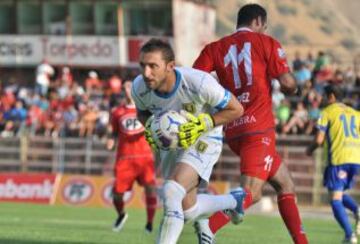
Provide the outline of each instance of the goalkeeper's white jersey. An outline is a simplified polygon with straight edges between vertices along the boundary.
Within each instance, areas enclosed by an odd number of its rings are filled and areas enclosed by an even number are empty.
[[[209,74],[205,72],[191,68],[175,67],[176,81],[174,88],[170,93],[160,94],[148,88],[143,79],[142,75],[137,76],[133,82],[132,91],[132,96],[138,110],[146,111],[146,110],[156,115],[168,110],[174,110],[179,112],[182,109],[187,111],[197,116],[199,113],[209,113],[211,114],[226,107],[231,97],[230,92],[225,89]]]

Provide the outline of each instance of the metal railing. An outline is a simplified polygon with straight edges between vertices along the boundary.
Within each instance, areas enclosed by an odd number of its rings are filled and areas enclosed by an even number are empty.
[[[113,165],[115,161],[115,152],[106,150],[105,143],[99,140],[79,138],[58,138],[54,139],[46,137],[24,137],[18,138],[4,138],[0,139],[0,168],[1,172],[37,172],[60,173],[82,174],[97,175],[112,175]],[[322,153],[321,149],[316,151],[314,157],[307,157],[305,154],[305,149],[313,137],[303,136],[279,136],[277,147],[284,163],[287,164],[291,172],[295,184],[299,202],[306,204],[319,205],[327,202],[327,194],[322,185],[322,175],[325,165],[322,159]],[[222,155],[213,172],[212,179],[228,181],[235,185],[238,184],[240,178],[239,159],[225,144]],[[265,195],[274,196],[275,193],[269,185],[265,186]],[[355,189],[350,192],[358,198],[360,197],[360,185],[356,185]]]

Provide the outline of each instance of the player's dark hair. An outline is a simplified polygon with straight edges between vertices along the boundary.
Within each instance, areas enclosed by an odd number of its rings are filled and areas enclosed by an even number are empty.
[[[240,8],[239,12],[238,10],[237,21],[237,28],[241,26],[245,26],[250,25],[252,21],[260,16],[263,23],[265,23],[267,19],[267,13],[266,11],[263,7],[258,4],[247,4]]]
[[[341,100],[343,97],[343,92],[341,88],[337,85],[328,85],[324,87],[324,91],[327,97],[328,97],[332,94],[334,95],[337,100]]]
[[[157,51],[161,51],[163,56],[163,58],[167,63],[175,60],[175,57],[174,52],[172,48],[169,43],[160,39],[153,38],[151,39],[143,45],[140,51],[143,53],[147,53]]]

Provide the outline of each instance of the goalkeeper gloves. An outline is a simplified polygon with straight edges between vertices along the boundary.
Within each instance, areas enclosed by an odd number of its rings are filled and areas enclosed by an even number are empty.
[[[185,149],[186,149],[195,143],[198,138],[201,134],[210,130],[214,127],[214,123],[213,119],[210,114],[204,113],[198,115],[198,117],[197,117],[190,113],[182,110],[180,113],[189,121],[179,126],[179,146]]]
[[[154,116],[152,116],[146,121],[145,126],[145,138],[148,143],[152,149],[154,151],[158,151],[159,148],[158,147],[155,142],[153,137],[152,136],[151,125],[154,118]]]

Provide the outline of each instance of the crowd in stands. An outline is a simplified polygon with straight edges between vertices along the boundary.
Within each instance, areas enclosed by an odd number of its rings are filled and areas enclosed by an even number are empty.
[[[11,79],[0,86],[0,137],[13,137],[25,133],[32,135],[41,135],[55,137],[95,137],[104,138],[109,132],[109,115],[112,108],[123,101],[121,90],[123,77],[113,75],[106,79],[102,79],[95,70],[89,71],[86,80],[76,81],[69,67],[63,67],[56,72],[51,65],[45,61],[36,68],[36,77],[34,87],[23,87],[18,85],[16,81]],[[323,89],[326,84],[332,83],[339,84],[343,89],[345,96],[344,102],[360,110],[360,74],[355,74],[353,67],[342,70],[332,63],[330,58],[325,52],[319,52],[315,59],[310,53],[307,57],[302,57],[297,53],[292,63],[293,73],[296,79],[298,88],[296,95],[287,97],[280,91],[280,87],[277,81],[273,79],[273,111],[275,115],[277,132],[281,134],[314,134],[315,125],[320,113]]]
[[[86,79],[80,82],[75,80],[69,67],[64,67],[55,75],[55,71],[53,67],[45,61],[37,67],[36,72],[35,86],[33,88],[25,87],[20,87],[14,79],[0,86],[0,137],[9,137],[18,136],[24,133],[31,135],[41,135],[55,137],[89,137],[96,136],[103,139],[109,131],[109,113],[112,107],[123,101],[121,92],[122,82],[121,78],[115,74],[105,80],[101,79],[96,71],[89,71]]]
[[[319,117],[322,106],[322,98],[324,87],[328,84],[336,84],[342,87],[344,98],[343,102],[357,109],[360,109],[360,73],[355,73],[353,67],[349,67],[343,70],[336,65],[326,53],[320,51],[315,59],[310,53],[307,57],[302,58],[297,52],[292,63],[292,70],[297,83],[298,90],[295,96],[286,97],[281,92],[277,81],[273,80],[273,107],[276,119],[277,132],[281,134],[305,134],[309,135],[314,133],[316,122]]]

